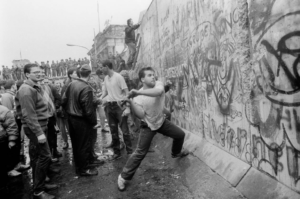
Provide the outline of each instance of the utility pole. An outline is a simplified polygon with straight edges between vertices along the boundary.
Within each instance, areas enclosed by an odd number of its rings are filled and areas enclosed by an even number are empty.
[[[94,30],[94,48],[95,54],[94,61],[95,59],[95,64],[97,64],[97,57],[96,44],[97,42],[96,41],[95,28]]]
[[[97,0],[97,6],[98,20],[99,32],[100,34],[100,22],[99,9],[99,4]]]

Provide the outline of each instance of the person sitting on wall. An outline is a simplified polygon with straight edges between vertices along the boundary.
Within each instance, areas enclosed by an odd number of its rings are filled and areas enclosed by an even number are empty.
[[[133,23],[132,19],[128,19],[127,21],[127,25],[128,25],[125,29],[125,43],[128,47],[129,51],[129,57],[127,61],[128,68],[131,68],[134,61],[135,56],[136,52],[136,46],[135,35],[135,31],[138,27],[139,29],[140,24],[133,25]]]

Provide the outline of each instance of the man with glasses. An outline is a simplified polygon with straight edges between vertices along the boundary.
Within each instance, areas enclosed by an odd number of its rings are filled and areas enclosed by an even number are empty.
[[[29,148],[29,153],[31,162],[33,178],[33,192],[34,198],[42,199],[45,198],[51,199],[55,198],[54,196],[46,193],[45,190],[45,181],[48,168],[51,160],[51,156],[49,146],[46,138],[48,119],[48,104],[44,101],[43,96],[43,91],[37,82],[41,80],[41,72],[40,67],[36,64],[28,64],[24,66],[24,74],[26,79],[18,91],[16,95],[15,101],[16,105],[17,116],[20,116],[22,124],[23,129],[30,141]]]

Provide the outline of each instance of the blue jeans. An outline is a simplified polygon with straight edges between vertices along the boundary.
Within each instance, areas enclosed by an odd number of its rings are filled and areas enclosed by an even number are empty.
[[[127,161],[127,162],[121,174],[122,178],[126,180],[131,180],[142,161],[148,152],[149,149],[153,138],[156,134],[157,132],[169,137],[173,138],[172,150],[172,154],[177,154],[181,152],[185,136],[185,135],[184,131],[169,121],[165,120],[162,126],[157,130],[156,131],[152,131],[145,122],[141,122],[139,138],[137,145],[137,147],[134,152]]]
[[[109,102],[105,109],[107,116],[108,121],[111,132],[112,138],[112,147],[114,151],[114,154],[121,154],[120,145],[119,134],[118,129],[118,125],[120,126],[123,134],[124,142],[126,146],[126,150],[128,154],[131,154],[133,150],[127,121],[128,117],[122,116],[123,111],[116,102]]]

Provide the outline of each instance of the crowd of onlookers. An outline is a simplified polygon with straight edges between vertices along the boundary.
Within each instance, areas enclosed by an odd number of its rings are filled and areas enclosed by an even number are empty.
[[[85,57],[86,58],[78,59],[77,62],[74,58],[73,61],[71,58],[67,59],[62,59],[59,61],[52,61],[51,63],[48,61],[44,62],[43,60],[39,65],[39,63],[35,61],[34,63],[38,65],[43,67],[45,71],[45,76],[50,77],[59,77],[66,76],[67,72],[69,69],[74,67],[76,68],[80,67],[85,64],[91,65],[92,72],[96,72],[96,71],[99,67],[99,63],[101,59],[97,58],[97,59],[96,63],[95,60],[92,56],[90,60]],[[0,76],[2,76],[2,79],[5,80],[11,79],[16,81],[18,80],[22,80],[26,79],[24,73],[24,65],[20,64],[16,65],[14,65],[10,68],[7,66],[2,65],[2,70],[0,70]],[[130,69],[125,63],[124,59],[118,54],[114,55],[110,52],[107,57],[111,61],[113,65],[113,69],[117,72],[121,72],[122,70],[126,70]]]
[[[98,133],[110,133],[112,141],[108,147],[112,148],[113,153],[107,161],[117,161],[122,155],[121,150],[124,148],[129,158],[129,162],[137,161],[136,165],[128,165],[132,171],[130,175],[132,176],[143,158],[147,151],[136,161],[137,155],[134,151],[132,140],[132,131],[139,132],[141,120],[135,115],[131,113],[131,107],[128,97],[132,91],[142,86],[141,82],[138,83],[134,80],[130,80],[128,71],[134,67],[135,49],[134,39],[132,33],[139,25],[127,29],[127,38],[126,43],[129,48],[130,54],[127,65],[121,55],[109,53],[105,60],[99,58],[89,60],[85,58],[77,61],[70,58],[59,61],[31,63],[24,65],[16,65],[10,68],[2,66],[2,80],[0,80],[0,118],[1,122],[0,127],[0,157],[3,161],[0,165],[0,195],[7,190],[8,178],[22,175],[22,171],[32,168],[32,183],[33,198],[46,199],[52,199],[56,197],[48,194],[49,190],[57,189],[58,185],[49,183],[51,176],[61,171],[51,165],[57,163],[62,155],[58,148],[57,134],[60,132],[63,144],[62,149],[72,148],[73,154],[73,163],[76,176],[93,176],[98,174],[96,167],[103,164],[104,160],[98,159],[95,149]],[[25,135],[29,141],[28,146],[30,165],[26,165],[23,160]],[[169,121],[170,113],[164,110],[164,114]],[[52,77],[65,77],[64,83],[59,79]],[[139,81],[141,74],[145,78],[145,71],[139,74]],[[165,91],[169,90],[169,85],[165,85]],[[106,120],[110,129],[105,128]],[[119,175],[118,180],[118,188],[120,179],[124,181]],[[148,69],[154,76],[154,70]],[[96,130],[101,127],[101,131]]]
[[[74,58],[73,61],[71,58],[67,59],[62,59],[59,61],[53,61],[50,63],[49,61],[45,62],[43,60],[40,64],[37,62],[34,63],[43,67],[45,71],[45,75],[48,77],[57,77],[66,76],[67,70],[73,67],[78,67],[83,65],[84,64],[90,64],[90,60],[85,57],[86,58],[78,59],[77,62]],[[18,80],[25,79],[24,70],[24,66],[20,64],[18,65],[12,65],[11,69],[7,67],[9,66],[2,66],[2,71],[0,71],[0,74],[4,80],[12,79],[16,81]]]
[[[68,68],[64,82],[59,79],[53,79],[46,76],[45,64],[38,65],[33,63],[24,65],[23,72],[26,79],[16,81],[11,79],[0,81],[0,131],[0,157],[3,161],[0,165],[0,195],[7,187],[8,178],[21,175],[23,171],[32,168],[33,188],[33,198],[56,198],[46,192],[59,187],[55,184],[50,184],[49,174],[55,174],[61,171],[51,165],[57,163],[62,154],[58,149],[57,133],[61,133],[63,144],[62,149],[68,149],[71,140],[73,155],[73,163],[76,175],[83,176],[93,176],[98,174],[96,167],[104,163],[94,151],[96,145],[98,133],[110,133],[112,141],[108,147],[112,148],[113,153],[107,161],[115,161],[122,156],[121,149],[125,147],[128,157],[132,155],[134,151],[131,140],[133,132],[139,132],[140,120],[131,112],[130,107],[125,99],[129,90],[136,89],[142,86],[129,79],[128,70],[123,70],[118,73],[114,69],[113,61],[107,60],[98,64],[96,72],[92,76],[92,68],[89,64],[75,65]],[[29,148],[30,165],[25,165],[22,159],[24,152],[24,138],[25,134],[29,141]],[[163,109],[166,119],[170,120],[170,113]],[[170,88],[170,81],[164,87],[166,93]],[[109,125],[109,129],[105,128],[106,119]],[[101,127],[101,132],[96,130]]]
[[[96,167],[103,164],[104,160],[99,159],[94,150],[97,142],[97,134],[110,132],[112,140],[110,146],[113,152],[107,161],[114,161],[120,159],[122,155],[121,151],[124,147],[128,158],[126,165],[118,178],[118,190],[125,190],[125,182],[131,179],[149,150],[151,141],[157,130],[161,130],[164,135],[174,138],[172,150],[172,158],[187,156],[187,152],[181,152],[184,139],[184,132],[170,122],[171,113],[164,108],[164,93],[170,89],[170,82],[163,86],[163,82],[156,82],[155,72],[150,66],[139,71],[139,86],[134,80],[130,80],[128,70],[132,69],[135,57],[134,31],[139,25],[133,25],[130,18],[126,32],[130,55],[127,65],[120,55],[114,56],[109,52],[108,59],[96,62],[86,58],[77,61],[70,58],[55,62],[30,63],[23,66],[9,68],[3,66],[2,73],[3,78],[0,82],[0,155],[2,162],[0,166],[0,195],[4,196],[7,186],[8,178],[21,175],[23,171],[32,168],[32,177],[33,181],[32,188],[34,198],[43,199],[52,199],[56,197],[48,194],[49,190],[57,189],[58,185],[49,183],[50,173],[59,174],[60,170],[50,166],[58,162],[62,154],[58,149],[57,134],[61,133],[63,144],[62,149],[69,149],[70,138],[73,154],[73,163],[76,176],[93,176],[98,174]],[[25,134],[29,141],[28,148],[30,160],[30,165],[25,165],[22,157],[24,153],[24,140]],[[129,127],[140,134],[137,149],[134,150],[132,142],[132,134]],[[66,77],[63,85],[59,80],[48,77]],[[145,95],[134,102],[133,98],[138,95]],[[105,126],[106,119],[109,125],[109,130]],[[155,126],[159,120],[161,127]],[[142,87],[139,91],[134,89]],[[96,130],[101,127],[101,132]]]
[[[9,161],[2,161],[0,172],[1,187],[6,185],[8,177],[21,176],[21,172],[32,167],[33,171],[33,190],[38,194],[45,191],[57,188],[57,185],[47,183],[48,172],[60,172],[51,168],[51,164],[57,162],[62,155],[57,146],[57,133],[60,132],[63,142],[63,149],[69,149],[69,139],[71,139],[77,174],[84,176],[95,175],[92,171],[87,169],[86,165],[93,166],[104,163],[97,159],[97,155],[94,151],[94,147],[97,137],[97,129],[101,127],[101,133],[108,133],[109,131],[105,126],[105,122],[107,115],[99,98],[102,94],[104,77],[100,64],[97,65],[95,75],[91,75],[92,69],[89,65],[89,61],[86,58],[81,65],[71,60],[61,61],[53,66],[52,70],[62,67],[67,72],[50,73],[54,71],[49,70],[48,64],[43,62],[39,65],[36,63],[26,65],[22,68],[25,79],[18,80],[10,79],[0,80],[0,119],[4,120],[0,128],[4,129],[0,136],[0,159]],[[69,86],[74,80],[81,81],[87,81],[88,85],[92,92],[92,109],[97,114],[92,116],[96,121],[92,128],[93,133],[87,132],[93,136],[87,138],[85,144],[88,144],[86,161],[76,161],[80,155],[81,146],[76,143],[76,136],[68,135],[71,130],[75,131],[81,128],[86,128],[84,124],[74,130],[75,124],[70,126],[70,114],[67,107],[72,102],[68,102],[63,106],[62,101],[66,91]],[[24,152],[24,148],[23,144],[25,134],[30,141],[29,146],[30,166],[21,163]],[[129,88],[135,85],[129,79],[127,71],[120,71]],[[58,75],[66,75],[64,82],[48,78]],[[119,146],[125,146],[122,136],[120,136]],[[45,145],[41,145],[44,139],[47,144],[49,150],[45,149]],[[43,134],[46,138],[38,138]],[[88,78],[85,77],[87,72]],[[79,165],[85,164],[84,167]],[[114,62],[110,62],[112,66]]]

